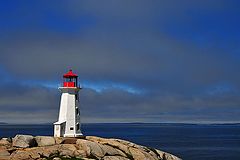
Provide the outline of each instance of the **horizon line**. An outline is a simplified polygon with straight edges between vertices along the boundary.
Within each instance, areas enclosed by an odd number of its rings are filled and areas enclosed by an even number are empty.
[[[194,122],[88,122],[84,123],[80,123],[83,124],[178,124],[195,125],[227,125],[240,124],[240,122],[211,122],[213,123],[209,122],[204,123],[202,122],[198,122],[200,123]],[[53,123],[10,123],[0,122],[0,125],[53,125]]]

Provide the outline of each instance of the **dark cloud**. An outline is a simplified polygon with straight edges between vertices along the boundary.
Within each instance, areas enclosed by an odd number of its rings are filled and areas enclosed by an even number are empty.
[[[179,121],[188,122],[197,122],[201,123],[208,122],[231,122],[238,118],[239,108],[238,104],[240,103],[238,96],[226,94],[206,96],[193,96],[175,95],[171,94],[167,95],[151,94],[153,95],[135,94],[115,89],[108,89],[101,92],[97,92],[92,89],[84,88],[80,93],[82,120],[84,122],[173,122]],[[6,121],[12,123],[50,123],[56,121],[58,114],[60,94],[56,89],[51,89],[42,87],[14,86],[9,85],[1,88],[7,91],[1,94],[0,102],[1,112],[0,117],[1,121]]]
[[[151,122],[180,121],[191,122],[240,121],[235,113],[239,113],[239,101],[240,77],[237,73],[240,67],[239,50],[239,29],[240,23],[235,21],[239,14],[239,3],[235,1],[169,1],[165,2],[161,1],[97,1],[93,2],[85,1],[49,1],[33,2],[24,3],[15,2],[11,5],[5,2],[0,13],[0,18],[3,23],[0,27],[0,72],[4,75],[1,81],[5,84],[0,86],[6,93],[0,94],[0,101],[2,120],[7,121],[7,115],[12,116],[11,121],[17,121],[23,113],[31,119],[31,115],[34,113],[39,122],[52,122],[57,116],[59,94],[56,89],[43,87],[41,83],[60,83],[62,74],[71,67],[80,75],[80,80],[85,88],[82,92],[82,107],[83,121],[90,122],[99,121],[103,122],[110,121],[119,122],[132,121]],[[27,87],[25,82],[31,83],[38,82]],[[104,89],[98,90],[99,86]]]

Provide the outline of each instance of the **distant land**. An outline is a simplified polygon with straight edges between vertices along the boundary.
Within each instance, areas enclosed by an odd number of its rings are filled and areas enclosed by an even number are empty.
[[[186,123],[178,122],[180,123],[172,122],[120,122],[114,123],[110,122],[107,122],[103,123],[82,123],[83,125],[88,124],[150,124],[155,125],[153,124],[160,125],[240,125],[240,123],[238,122],[227,122],[223,123],[225,122],[213,123]],[[33,123],[35,124],[29,123],[14,123],[0,122],[0,125],[54,125],[51,123],[39,123],[37,124]]]

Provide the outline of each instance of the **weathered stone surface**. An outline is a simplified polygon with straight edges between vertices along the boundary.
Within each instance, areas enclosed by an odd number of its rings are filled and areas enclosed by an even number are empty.
[[[15,152],[12,154],[11,155],[11,159],[24,159],[28,157],[32,157],[30,158],[35,159],[42,157],[48,157],[52,154],[54,154],[58,153],[59,146],[57,145],[53,145],[55,146],[40,147],[28,148],[24,150],[19,150]]]
[[[155,149],[155,150],[161,159],[163,159],[164,154],[165,152]]]
[[[164,157],[163,159],[170,160],[181,160],[179,158],[170,154],[166,153],[165,152]]]
[[[149,150],[146,152],[155,159],[160,159],[160,156],[155,152],[157,151]]]
[[[61,145],[60,145],[58,150],[60,153],[60,155],[65,156],[73,156],[75,151],[78,149],[74,146],[76,145],[70,144],[63,144]]]
[[[5,149],[11,154],[19,148],[14,147],[10,147],[10,148]],[[0,148],[1,148],[1,147],[0,146]]]
[[[37,159],[41,157],[48,157],[52,154],[54,154],[58,153],[59,146],[57,145],[53,145],[55,146],[41,147],[28,148],[24,150],[20,150],[16,151],[12,154],[11,155],[11,159],[15,160],[20,159],[24,160],[25,159]]]
[[[104,153],[104,155],[117,156],[127,157],[127,155],[120,150],[116,148],[110,147],[112,146],[105,145],[101,145],[101,147]]]
[[[17,151],[12,154],[11,153],[10,159],[13,160],[32,160],[32,157],[31,159],[30,154],[24,151],[18,150],[20,151]]]
[[[156,151],[160,156],[161,159],[168,160],[181,160],[181,159],[173,155],[166,152],[161,151],[156,149]]]
[[[0,157],[3,156],[10,156],[10,153],[6,150],[0,150]]]
[[[141,148],[142,150],[143,146],[138,145],[134,143],[124,140],[118,139],[110,139],[118,142],[119,142],[130,147]]]
[[[118,156],[106,156],[102,159],[105,160],[129,160],[129,159],[124,157]]]
[[[8,156],[0,156],[0,160],[10,160],[10,157]]]
[[[23,148],[32,147],[36,145],[36,143],[34,137],[30,135],[16,135],[13,139],[12,145],[15,147]]]
[[[1,138],[0,143],[1,148],[3,146],[7,148],[11,147],[11,143],[6,139],[2,139]]]
[[[9,149],[5,146],[0,146],[0,150],[6,150]]]
[[[37,143],[37,144],[39,147],[46,146],[55,145],[55,141],[54,137],[46,136],[36,136],[35,139]]]
[[[84,150],[86,155],[86,156],[90,156],[91,152],[91,148],[84,142],[87,140],[85,140],[80,139],[76,141],[76,144],[79,149],[80,150]]]
[[[13,148],[15,147],[8,148],[4,145],[0,146],[0,160],[3,156],[4,160],[10,159],[13,160],[40,160],[47,159],[51,157],[50,159],[55,159],[57,160],[62,157],[69,158],[74,157],[88,160],[91,159],[116,160],[181,160],[175,156],[168,153],[138,145],[128,141],[117,139],[109,139],[91,136],[87,136],[86,139],[70,138],[58,138],[48,137],[46,141],[50,140],[50,142],[45,142],[43,144],[43,139],[47,137],[38,136],[37,135],[36,140],[40,146],[36,147],[26,148]],[[16,140],[18,139],[26,141],[27,138],[25,137],[21,139],[21,136],[17,136]]]
[[[101,147],[100,147],[98,143],[96,143],[82,139],[78,139],[76,143],[79,147],[79,149],[85,150],[87,151],[87,155],[90,156],[98,158],[102,158],[104,156],[104,152]]]
[[[2,138],[2,140],[5,140],[11,143],[12,142],[12,138],[10,137],[6,138]]]
[[[24,150],[15,152],[15,153],[11,155],[11,158],[14,159],[25,159],[31,157],[33,159],[37,159],[41,157],[48,157],[54,154],[57,154],[61,156],[67,156],[71,157],[74,156],[74,152],[78,149],[72,144],[60,144],[62,145],[57,145],[41,147],[28,148]]]
[[[91,141],[95,141],[94,142],[102,144],[111,146],[120,150],[127,154],[131,154],[128,148],[129,148],[127,145],[123,144],[118,141],[117,141],[114,139],[108,139],[92,136],[86,136],[86,139]]]
[[[77,158],[80,158],[87,157],[86,151],[82,150],[75,150],[73,155]]]
[[[56,145],[57,144],[62,144],[64,140],[64,138],[62,137],[54,137]]]
[[[59,145],[55,145],[53,146],[48,146],[42,147],[38,147],[36,148],[41,148],[40,150],[40,152],[42,148],[42,150],[41,155],[44,157],[48,157],[52,154],[56,154],[59,153]]]
[[[145,156],[139,149],[131,147],[129,149],[133,159],[138,159],[138,160],[142,159],[143,160],[147,158]]]
[[[33,149],[29,149],[25,150],[26,157],[27,155],[33,159],[37,159],[41,157],[39,156],[42,155],[43,151],[43,149],[41,148],[35,148]],[[23,151],[22,154],[24,154]]]

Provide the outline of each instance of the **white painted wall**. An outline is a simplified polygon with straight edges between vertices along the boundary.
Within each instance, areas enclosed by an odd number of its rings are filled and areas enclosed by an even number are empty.
[[[54,123],[54,136],[61,137],[59,136],[70,137],[75,137],[80,136],[82,135],[81,131],[81,127],[80,126],[78,131],[77,129],[77,124],[81,125],[80,124],[80,114],[77,113],[77,107],[80,112],[79,103],[79,97],[76,101],[76,96],[78,96],[78,91],[79,93],[80,88],[74,87],[59,87],[60,90],[62,94],[61,97],[60,107],[59,114],[58,122]],[[61,131],[57,130],[57,126],[60,125]]]

